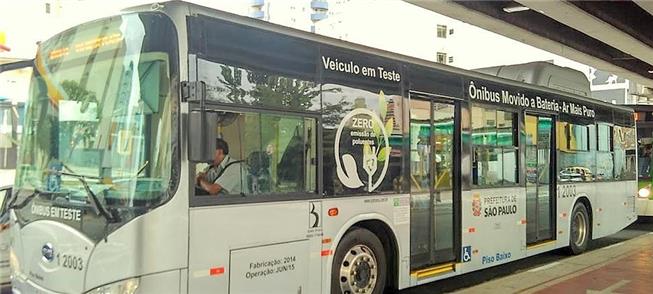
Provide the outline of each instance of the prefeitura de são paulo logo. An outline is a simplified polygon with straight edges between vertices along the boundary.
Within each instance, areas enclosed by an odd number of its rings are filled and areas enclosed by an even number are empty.
[[[474,216],[480,216],[481,214],[481,204],[480,195],[477,193],[476,192],[473,196],[472,201],[472,211]]]
[[[354,189],[362,187],[371,192],[381,185],[388,168],[390,151],[389,138],[394,126],[394,118],[390,117],[384,124],[382,118],[386,116],[387,106],[382,90],[379,94],[379,110],[378,114],[366,108],[357,108],[351,111],[342,119],[336,133],[334,147],[337,175],[340,181],[344,186]]]

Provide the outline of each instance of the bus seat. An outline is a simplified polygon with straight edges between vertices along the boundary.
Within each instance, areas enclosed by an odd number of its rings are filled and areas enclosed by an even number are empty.
[[[270,192],[272,186],[271,183],[271,178],[269,169],[270,165],[270,157],[267,153],[260,151],[255,151],[250,153],[246,160],[247,168],[247,183],[249,190],[252,194],[258,194]]]

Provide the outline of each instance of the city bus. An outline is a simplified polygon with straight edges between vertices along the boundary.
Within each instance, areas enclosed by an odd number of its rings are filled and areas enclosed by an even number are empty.
[[[7,285],[10,281],[9,246],[9,216],[6,209],[6,200],[11,190],[11,184],[13,184],[15,169],[17,150],[17,131],[18,117],[17,104],[10,101],[0,100],[0,286]]]
[[[636,203],[637,213],[639,217],[649,217],[653,216],[653,196],[651,192],[651,188],[653,181],[651,177],[651,159],[653,148],[653,105],[647,104],[637,104],[633,105],[627,105],[635,110],[635,118],[637,129],[638,161],[638,185],[639,189]]]
[[[14,181],[15,165],[17,160],[18,144],[18,139],[22,126],[20,120],[23,116],[19,113],[24,109],[24,103],[20,102],[15,102],[4,100],[0,100],[0,186],[11,185]]]
[[[284,27],[195,5],[176,1],[133,8],[119,15],[81,24],[40,43],[34,65],[14,188],[10,200],[12,290],[17,293],[381,293],[388,289],[402,289],[498,265],[561,247],[579,255],[591,240],[617,232],[635,220],[636,171],[626,163],[625,143],[635,134],[632,110],[556,90],[476,73]],[[225,153],[240,166],[230,188],[212,196],[197,188],[197,178],[218,153]]]
[[[10,284],[9,244],[9,216],[6,205],[8,201],[5,201],[11,193],[11,186],[14,182],[15,168],[17,158],[18,144],[18,137],[22,130],[22,118],[24,118],[24,102],[19,100],[26,98],[25,80],[29,80],[31,64],[30,60],[23,60],[10,63],[0,64],[0,288]],[[23,93],[21,97],[18,93]]]
[[[18,147],[18,137],[21,135],[24,116],[25,102],[27,94],[28,81],[31,75],[31,60],[21,60],[8,63],[0,64],[0,187],[13,184]]]

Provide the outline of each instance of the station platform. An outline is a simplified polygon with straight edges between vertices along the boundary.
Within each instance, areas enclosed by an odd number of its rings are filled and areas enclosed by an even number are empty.
[[[539,294],[558,293],[580,293],[584,294],[603,293],[653,293],[653,232],[628,240],[576,256],[568,258],[480,284],[456,292],[459,293],[535,293]]]

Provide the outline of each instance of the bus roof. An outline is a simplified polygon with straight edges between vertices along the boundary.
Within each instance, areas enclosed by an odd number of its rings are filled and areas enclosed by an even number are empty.
[[[384,50],[312,33],[305,31],[223,11],[188,2],[176,0],[136,6],[124,9],[123,12],[160,11],[172,16],[181,14],[188,15],[202,15],[242,25],[285,35],[344,49],[354,50],[362,54],[370,54],[411,65],[419,66],[468,78],[476,78],[499,83],[510,86],[551,93],[557,95],[564,96],[601,107],[620,110],[626,112],[633,112],[632,108],[612,104],[596,99],[585,97],[556,89],[522,82],[455,67]]]

